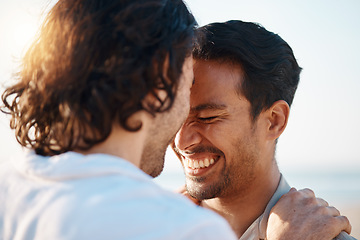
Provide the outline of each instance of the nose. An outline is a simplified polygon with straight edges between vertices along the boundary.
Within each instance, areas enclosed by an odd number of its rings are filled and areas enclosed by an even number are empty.
[[[184,151],[189,150],[194,146],[195,146],[200,143],[202,139],[201,134],[197,131],[196,127],[196,123],[189,123],[187,120],[182,126],[176,135],[175,140],[175,147],[180,150]]]

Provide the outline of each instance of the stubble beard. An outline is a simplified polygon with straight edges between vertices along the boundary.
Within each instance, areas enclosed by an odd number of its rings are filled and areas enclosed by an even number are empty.
[[[167,147],[172,143],[176,135],[177,131],[171,136],[166,138],[166,135],[161,136],[155,137],[159,135],[159,131],[167,135],[169,131],[163,130],[160,128],[155,128],[149,135],[151,136],[145,144],[141,158],[140,164],[140,168],[147,174],[154,178],[160,175],[164,167],[165,155]],[[181,126],[177,128],[180,129]]]
[[[147,144],[144,148],[141,159],[140,164],[140,169],[143,171],[147,174],[154,178],[158,176],[162,171],[164,167],[164,160],[166,148],[165,146],[165,149],[156,148],[156,149],[150,145]]]
[[[208,182],[208,179],[211,179],[211,176],[207,177],[194,177],[186,176],[186,188],[190,196],[191,196],[196,199],[201,201],[203,200],[210,199],[218,197],[221,197],[224,192],[224,189],[226,189],[226,186],[230,184],[230,179],[228,173],[224,173],[223,172],[221,181],[218,181],[213,184],[206,186],[206,182]]]
[[[237,165],[227,166],[225,163],[223,168],[216,174],[210,174],[204,177],[200,177],[186,176],[186,188],[190,196],[191,196],[200,201],[208,199],[219,198],[224,198],[235,195],[241,195],[245,196],[251,189],[252,184],[256,178],[255,173],[255,167],[257,160],[257,154],[254,152],[256,148],[251,147],[249,152],[249,144],[237,144],[237,153],[233,156],[239,156],[236,160],[231,162]],[[225,155],[222,161],[226,162]]]

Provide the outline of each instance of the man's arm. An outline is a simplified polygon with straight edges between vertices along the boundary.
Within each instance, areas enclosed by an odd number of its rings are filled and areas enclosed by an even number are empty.
[[[267,230],[267,239],[272,240],[283,240],[287,239],[298,240],[328,240],[333,239],[343,231],[350,233],[351,231],[351,226],[349,220],[344,216],[340,216],[340,212],[335,208],[331,206],[324,200],[320,198],[316,198],[314,192],[309,189],[298,190],[292,188],[287,194],[283,195],[271,211],[269,218]],[[347,235],[350,238],[338,238],[341,239],[353,239],[343,232],[339,237]]]

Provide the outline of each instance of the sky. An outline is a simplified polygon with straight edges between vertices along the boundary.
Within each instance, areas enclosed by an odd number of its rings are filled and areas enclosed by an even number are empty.
[[[278,142],[276,157],[280,167],[284,169],[300,169],[360,171],[360,78],[359,74],[360,66],[360,13],[360,0],[345,0],[341,1],[327,0],[260,0],[256,1],[228,0],[217,1],[211,0],[187,0],[187,5],[195,16],[200,26],[213,22],[221,22],[234,19],[261,23],[267,30],[277,33],[291,46],[298,61],[303,70],[298,88],[291,111],[288,126]],[[11,83],[11,74],[17,70],[21,58],[34,36],[46,10],[55,1],[33,0],[0,1],[0,92]],[[21,151],[8,125],[9,120],[4,114],[0,114],[0,159],[9,157]],[[170,171],[179,170],[179,164],[170,151],[167,157],[166,169]]]

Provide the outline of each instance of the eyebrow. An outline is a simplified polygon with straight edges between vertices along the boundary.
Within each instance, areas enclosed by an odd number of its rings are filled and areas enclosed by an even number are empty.
[[[221,110],[226,109],[226,105],[221,104],[209,103],[207,104],[203,104],[193,107],[190,109],[190,113],[193,113],[198,112],[204,110]]]

